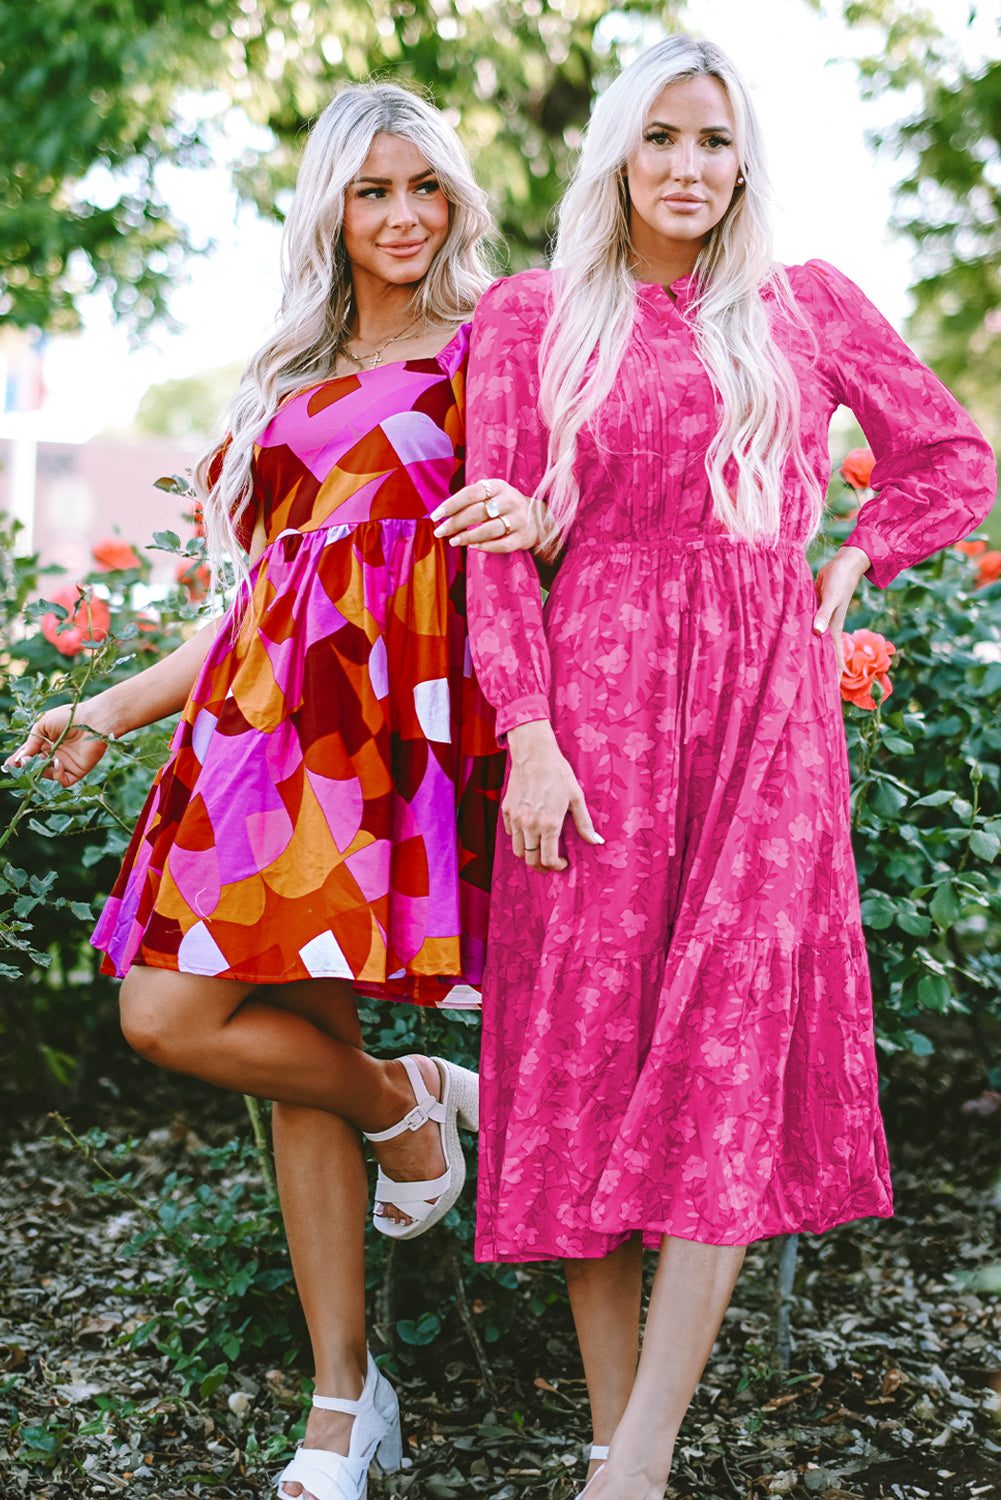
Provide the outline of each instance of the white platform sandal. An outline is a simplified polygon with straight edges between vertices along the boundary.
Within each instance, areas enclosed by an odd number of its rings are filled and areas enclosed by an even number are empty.
[[[409,1216],[411,1223],[398,1223],[384,1215],[375,1215],[373,1221],[377,1229],[386,1236],[402,1240],[416,1238],[442,1219],[458,1198],[466,1177],[466,1166],[458,1131],[459,1125],[476,1132],[479,1122],[478,1075],[442,1058],[433,1058],[441,1079],[441,1099],[435,1100],[426,1087],[415,1057],[405,1056],[401,1060],[407,1072],[416,1100],[415,1107],[399,1122],[385,1131],[366,1134],[365,1138],[374,1143],[389,1141],[408,1130],[415,1131],[430,1120],[439,1123],[445,1170],[437,1179],[396,1183],[379,1170],[375,1201],[394,1204]]]
[[[288,1482],[297,1483],[316,1500],[366,1500],[368,1469],[373,1461],[386,1473],[393,1473],[400,1469],[402,1461],[402,1441],[396,1392],[378,1369],[369,1352],[366,1379],[362,1394],[357,1401],[313,1395],[312,1405],[322,1409],[343,1412],[354,1416],[348,1455],[343,1455],[325,1450],[300,1447],[274,1483],[280,1500],[294,1500],[283,1487]]]
[[[595,1460],[607,1460],[609,1453],[609,1446],[592,1444],[588,1452],[587,1459],[589,1463]],[[583,1500],[593,1481],[601,1471],[602,1464],[585,1486],[584,1490],[578,1493],[577,1500]]]

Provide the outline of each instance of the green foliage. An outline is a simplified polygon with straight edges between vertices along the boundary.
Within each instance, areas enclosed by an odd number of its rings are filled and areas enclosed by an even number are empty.
[[[23,769],[0,768],[0,1041],[15,1063],[27,1098],[34,1089],[43,1100],[61,1098],[114,1002],[114,987],[98,973],[99,958],[87,941],[147,795],[152,775],[165,758],[171,726],[158,724],[109,746],[97,776],[66,790],[44,776],[45,763],[39,756]],[[58,703],[81,703],[93,686],[125,677],[174,648],[196,623],[199,609],[177,588],[153,608],[141,608],[149,565],[118,572],[92,572],[80,583],[93,599],[106,602],[112,617],[107,640],[68,656],[44,635],[44,615],[63,616],[66,610],[43,599],[54,569],[40,571],[37,557],[16,556],[16,529],[4,529],[0,518],[0,711],[4,724],[3,755],[12,753],[43,709]]]
[[[899,126],[892,136],[892,149],[910,165],[901,185],[895,225],[916,244],[918,278],[914,287],[916,306],[912,327],[940,373],[961,400],[969,406],[996,443],[1001,442],[1001,423],[997,418],[996,391],[1001,369],[1001,330],[996,311],[1001,303],[1001,180],[1001,64],[993,63],[974,74],[964,73],[952,80],[928,85],[921,110]]]
[[[474,6],[455,0],[321,0],[309,5],[282,0],[203,0],[166,6],[137,0],[36,0],[26,6],[6,0],[0,10],[0,315],[21,326],[75,327],[80,293],[100,284],[110,292],[117,313],[138,329],[164,314],[166,291],[190,242],[185,228],[172,216],[157,177],[157,163],[202,164],[234,155],[226,131],[235,110],[244,122],[234,133],[247,142],[231,165],[239,193],[276,218],[294,177],[303,131],[342,81],[389,74],[428,89],[439,106],[451,111],[495,205],[515,265],[540,256],[547,241],[549,218],[601,72],[614,64],[617,44],[595,36],[608,8],[597,0],[487,0]],[[629,17],[670,28],[684,1],[632,0]]]
[[[873,711],[845,704],[846,733],[852,769],[852,827],[881,1045],[887,1050],[904,1048],[924,1055],[934,1049],[925,1029],[929,1017],[950,1012],[1001,1015],[1001,902],[996,862],[1001,846],[1001,583],[978,587],[976,561],[950,548],[921,567],[905,571],[883,592],[863,582],[847,625],[879,632],[897,647],[890,672],[894,693]],[[848,533],[848,525],[834,524],[826,541],[839,543]]]
[[[184,1394],[195,1388],[202,1399],[214,1393],[227,1379],[233,1366],[270,1359],[290,1363],[301,1353],[302,1335],[276,1195],[261,1181],[256,1147],[235,1140],[220,1148],[200,1148],[192,1155],[205,1169],[197,1180],[191,1173],[168,1172],[154,1200],[136,1195],[136,1172],[128,1166],[141,1142],[131,1139],[109,1148],[108,1135],[97,1129],[78,1139],[61,1121],[71,1143],[101,1174],[93,1188],[95,1195],[121,1197],[136,1210],[137,1228],[120,1249],[125,1256],[143,1256],[166,1241],[172,1251],[163,1274],[138,1287],[157,1310],[125,1338],[130,1349],[152,1344],[169,1363],[173,1381]]]

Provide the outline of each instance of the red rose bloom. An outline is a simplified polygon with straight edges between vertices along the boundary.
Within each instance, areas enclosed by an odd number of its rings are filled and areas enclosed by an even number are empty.
[[[977,556],[985,552],[987,543],[983,540],[974,538],[961,541],[954,544],[956,549],[968,556],[972,557]]]
[[[92,547],[92,555],[101,571],[121,571],[141,567],[141,561],[132,546],[118,538],[112,537],[98,542]]]
[[[857,490],[867,489],[870,485],[871,476],[875,461],[874,455],[869,448],[851,450],[846,456],[840,468],[841,475],[851,487]]]
[[[993,550],[983,552],[979,557],[977,579],[977,587],[983,587],[998,580],[1001,576],[1001,551]]]
[[[68,586],[52,594],[52,601],[69,610],[67,618],[61,619],[52,611],[42,617],[42,632],[45,639],[64,655],[71,656],[104,640],[107,636],[111,618],[107,604],[98,597],[83,597],[76,586]]]
[[[841,638],[845,664],[840,684],[841,695],[846,700],[866,709],[875,709],[876,705],[871,691],[874,681],[880,684],[883,700],[893,692],[892,685],[887,674],[891,664],[890,659],[897,649],[881,635],[861,627],[850,634],[844,633]]]

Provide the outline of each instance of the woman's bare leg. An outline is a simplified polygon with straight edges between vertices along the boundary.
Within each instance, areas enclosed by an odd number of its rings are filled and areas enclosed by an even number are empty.
[[[711,1350],[743,1262],[745,1247],[709,1246],[665,1236],[648,1309],[640,1359],[632,1392],[612,1439],[609,1459],[592,1483],[587,1500],[655,1500],[663,1500],[678,1431]]]
[[[367,1365],[365,1313],[364,1234],[368,1189],[360,1137],[350,1124],[324,1111],[278,1103],[273,1107],[272,1122],[277,1172],[283,1215],[297,1288],[309,1330],[315,1367],[315,1389],[318,1394],[355,1400],[361,1395]],[[305,1446],[347,1454],[353,1421],[350,1415],[311,1408],[307,1423]],[[284,1489],[289,1498],[310,1493],[291,1481]]]
[[[376,1132],[390,1128],[413,1108],[413,1092],[402,1062],[376,1060],[316,1023],[333,1008],[355,1015],[354,995],[347,981],[317,979],[269,989],[234,981],[134,965],[123,982],[119,1001],[123,1032],[134,1049],[161,1067],[198,1077],[223,1088],[327,1112],[349,1122],[357,1130]],[[377,1146],[374,1151],[388,1176],[397,1180],[431,1180],[445,1171],[438,1127],[432,1123]],[[426,1085],[436,1097],[440,1091],[439,1071],[429,1058],[420,1063]],[[385,1207],[391,1217],[407,1218],[390,1204]],[[280,990],[281,1005],[274,1003],[275,990]]]
[[[599,1259],[568,1260],[563,1263],[586,1378],[591,1409],[593,1443],[608,1446],[625,1410],[635,1381],[638,1360],[643,1258],[642,1238],[636,1235],[609,1255]],[[588,1468],[589,1479],[601,1460],[595,1460]]]

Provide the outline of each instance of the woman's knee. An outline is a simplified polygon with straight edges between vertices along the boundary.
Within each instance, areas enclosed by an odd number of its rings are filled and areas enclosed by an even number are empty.
[[[185,1071],[185,1057],[196,1038],[196,1026],[182,995],[170,995],[170,981],[179,977],[172,974],[165,976],[160,971],[136,966],[125,977],[119,994],[119,1011],[122,1032],[130,1047],[146,1059],[160,1066],[178,1071]]]
[[[162,1047],[163,1035],[163,1018],[155,1003],[151,987],[142,971],[132,969],[123,980],[119,995],[119,1013],[122,1032],[130,1047],[142,1056],[152,1061],[161,1061],[156,1052]]]

